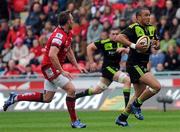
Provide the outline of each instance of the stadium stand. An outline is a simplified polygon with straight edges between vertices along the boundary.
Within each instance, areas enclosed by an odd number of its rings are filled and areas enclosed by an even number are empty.
[[[40,65],[43,55],[45,42],[57,24],[57,20],[58,12],[67,9],[71,11],[75,19],[72,31],[74,35],[73,48],[77,59],[80,64],[88,69],[88,61],[86,57],[86,47],[89,43],[98,39],[107,37],[107,33],[111,27],[119,27],[122,31],[129,24],[136,21],[134,14],[137,8],[145,6],[149,8],[153,14],[152,17],[152,24],[156,25],[159,33],[161,45],[161,49],[152,53],[151,58],[151,70],[154,72],[159,72],[176,71],[180,70],[180,30],[179,19],[180,2],[176,0],[92,0],[85,0],[87,1],[79,0],[69,0],[65,1],[61,0],[10,0],[12,1],[1,0],[0,5],[4,7],[0,9],[0,76],[21,75],[27,75],[27,70],[31,69],[31,74],[41,75]],[[68,61],[63,67],[70,72],[79,73]],[[103,59],[98,58],[97,61],[101,61]],[[158,62],[159,57],[161,61]]]

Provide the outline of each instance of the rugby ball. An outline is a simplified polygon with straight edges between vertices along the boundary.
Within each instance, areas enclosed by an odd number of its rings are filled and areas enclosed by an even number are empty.
[[[146,45],[146,48],[142,50],[137,50],[138,52],[143,53],[147,51],[149,49],[150,45],[150,38],[146,35],[141,36],[137,41],[136,44],[140,43],[142,45]]]

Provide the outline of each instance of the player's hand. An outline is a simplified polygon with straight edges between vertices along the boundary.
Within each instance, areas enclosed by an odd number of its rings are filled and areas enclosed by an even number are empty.
[[[97,65],[94,61],[93,63],[90,63],[90,71],[93,72],[97,70]]]
[[[125,48],[119,48],[115,51],[119,53],[125,52]]]
[[[66,71],[62,71],[61,74],[71,80],[73,79],[73,77],[70,73]]]
[[[160,49],[160,44],[159,40],[151,40],[151,43],[152,47],[156,49],[156,50]]]
[[[79,65],[78,65],[77,69],[82,73],[87,73],[88,71],[83,67]]]

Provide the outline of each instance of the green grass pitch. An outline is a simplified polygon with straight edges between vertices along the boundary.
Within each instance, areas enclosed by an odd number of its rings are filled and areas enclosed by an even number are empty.
[[[82,111],[78,112],[78,114],[82,122],[87,124],[87,128],[81,129],[72,129],[70,126],[68,113],[66,112],[58,111],[60,112],[55,111],[57,112],[0,112],[0,132],[122,132],[176,132],[180,132],[180,111],[169,111],[165,112],[159,111],[143,111],[144,117],[145,115],[145,119],[144,121],[140,121],[136,119],[132,114],[129,119],[129,124],[130,126],[125,128],[118,126],[114,123],[116,117],[118,116],[119,112],[117,111],[104,112],[102,111],[96,112],[98,111],[88,111],[84,112]]]

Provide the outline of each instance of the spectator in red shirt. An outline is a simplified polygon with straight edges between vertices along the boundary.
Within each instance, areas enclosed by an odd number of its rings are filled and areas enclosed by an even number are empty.
[[[31,53],[29,54],[31,54],[30,57],[32,54],[33,58],[33,59],[37,59],[40,63],[41,62],[43,53],[42,52],[42,48],[39,43],[37,39],[36,39],[34,40],[33,41],[33,46],[30,50]]]
[[[79,24],[78,23],[74,23],[72,27],[72,34],[75,36],[79,35],[81,32],[81,28]]]
[[[80,33],[82,40],[86,40],[87,32],[89,24],[86,18],[85,17],[81,17],[80,21],[81,31],[81,35]]]
[[[21,25],[21,19],[20,18],[16,18],[13,23],[13,26],[11,30],[10,28],[10,30],[7,37],[6,42],[4,46],[4,48],[11,47],[12,47],[14,42],[15,42],[16,38],[19,37],[24,38],[26,33],[26,29],[25,29],[24,25]]]
[[[19,17],[20,13],[21,12],[25,11],[27,7],[26,7],[29,2],[29,0],[12,0],[9,2],[10,8],[12,12],[11,12],[13,16],[11,17]]]

